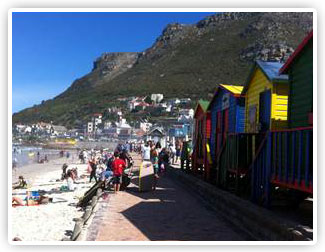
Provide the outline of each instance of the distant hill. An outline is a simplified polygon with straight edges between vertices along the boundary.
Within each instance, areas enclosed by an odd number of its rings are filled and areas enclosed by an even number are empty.
[[[163,93],[165,97],[189,97],[193,99],[206,98],[214,89],[218,83],[235,84],[243,84],[247,76],[252,63],[256,59],[280,61],[286,60],[306,34],[312,27],[312,13],[225,13],[209,16],[193,25],[171,24],[165,28],[152,46],[143,52],[127,52],[105,53],[95,61],[93,70],[88,74],[74,81],[67,90],[53,99],[45,101],[41,104],[21,111],[13,115],[13,123],[21,122],[26,123],[41,121],[52,121],[56,124],[62,124],[69,127],[77,126],[93,112],[99,112],[116,103],[117,97],[125,97],[155,93]]]

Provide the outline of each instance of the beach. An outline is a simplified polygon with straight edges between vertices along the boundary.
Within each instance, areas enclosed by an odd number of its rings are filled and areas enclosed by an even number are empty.
[[[75,190],[71,192],[62,192],[58,189],[63,185],[66,185],[66,181],[59,181],[62,171],[62,166],[65,162],[69,165],[68,169],[78,167],[78,175],[87,174],[87,165],[79,162],[77,156],[77,152],[72,152],[69,158],[64,157],[51,160],[47,163],[39,164],[30,164],[22,167],[18,167],[12,176],[12,182],[18,181],[18,176],[22,175],[31,186],[27,189],[17,189],[13,190],[13,196],[22,197],[26,196],[26,191],[36,191],[41,190],[45,192],[45,196],[53,197],[54,202],[33,206],[17,206],[11,208],[11,216],[12,220],[11,224],[12,230],[10,239],[17,237],[24,241],[59,241],[66,238],[70,238],[72,232],[74,228],[74,218],[82,217],[83,211],[75,205],[84,194],[95,182],[88,183],[89,178],[85,177],[77,181]]]

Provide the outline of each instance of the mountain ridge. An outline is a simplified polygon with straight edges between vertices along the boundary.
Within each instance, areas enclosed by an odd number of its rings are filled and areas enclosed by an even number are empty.
[[[237,84],[243,84],[252,62],[256,59],[279,61],[285,61],[308,31],[312,28],[312,13],[255,13],[222,13],[209,16],[192,25],[186,25],[175,23],[167,25],[153,45],[142,52],[106,53],[96,59],[92,71],[86,75],[74,81],[66,91],[52,99],[41,104],[24,110],[13,115],[13,123],[22,122],[51,121],[71,127],[78,125],[78,121],[86,120],[90,113],[102,111],[115,102],[117,98],[155,93],[162,93],[167,97],[190,97],[194,99],[206,98],[218,83]]]

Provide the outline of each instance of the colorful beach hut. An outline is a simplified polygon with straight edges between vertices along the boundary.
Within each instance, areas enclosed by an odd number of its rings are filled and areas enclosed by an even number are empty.
[[[228,85],[224,84],[220,84],[217,88],[211,101],[209,105],[208,110],[211,116],[211,132],[210,143],[211,155],[213,162],[215,159],[227,137],[227,133],[235,133],[244,132],[245,100],[244,96],[241,95],[243,88],[243,86]]]
[[[257,60],[252,68],[243,91],[243,95],[245,95],[245,132],[250,133],[254,133],[263,132],[274,129],[280,129],[287,128],[287,109],[289,89],[288,80],[288,75],[284,74],[279,74],[279,71],[283,64],[278,62],[268,62]]]
[[[280,74],[288,74],[289,76],[290,92],[288,108],[288,122],[290,128],[307,127],[312,126],[313,122],[313,31],[311,31],[304,39],[282,67],[280,70]]]
[[[211,182],[219,185],[223,187],[227,187],[230,174],[234,178],[240,175],[241,171],[242,158],[239,154],[244,151],[239,149],[242,147],[247,147],[246,141],[245,137],[237,134],[244,132],[245,102],[245,97],[241,94],[244,86],[220,84],[217,88],[208,108],[211,118],[211,127],[210,148],[212,163],[210,171]]]
[[[199,173],[203,175],[204,179],[208,179],[209,169],[210,166],[207,154],[207,145],[206,147],[207,142],[210,137],[210,131],[211,121],[210,114],[206,111],[209,105],[209,101],[203,100],[199,100],[196,107],[194,115],[194,126],[193,139],[192,168],[193,173]]]

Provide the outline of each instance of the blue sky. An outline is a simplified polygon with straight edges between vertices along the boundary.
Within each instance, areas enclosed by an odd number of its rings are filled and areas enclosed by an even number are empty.
[[[13,103],[13,112],[17,112],[40,102],[54,97],[68,88],[74,80],[81,77],[91,71],[94,60],[104,52],[139,52],[151,46],[167,24],[175,22],[190,24],[194,23],[213,13],[13,13],[12,28],[12,61],[13,77],[12,81]]]

